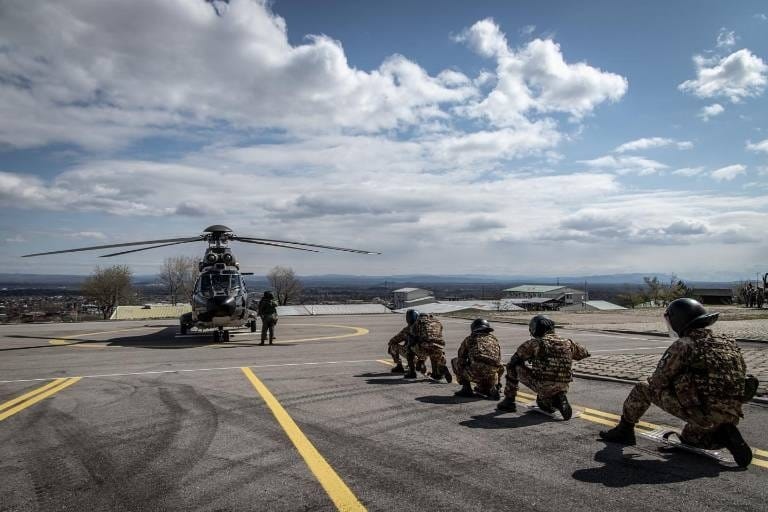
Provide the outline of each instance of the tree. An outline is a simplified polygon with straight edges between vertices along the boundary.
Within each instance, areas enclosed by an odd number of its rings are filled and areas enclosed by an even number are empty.
[[[191,296],[195,282],[199,274],[199,269],[197,260],[193,257],[180,256],[178,257],[171,257],[164,260],[159,277],[160,281],[165,287],[168,293],[170,302],[175,305]]]
[[[302,290],[301,284],[294,272],[292,268],[288,267],[276,266],[270,270],[267,275],[267,279],[280,305],[286,305],[290,300],[294,299],[300,295]]]
[[[649,300],[653,301],[654,305],[660,305],[663,294],[663,286],[657,276],[649,277],[643,277],[647,290],[646,295]]]
[[[96,267],[93,274],[86,279],[82,286],[82,294],[96,304],[105,319],[109,317],[120,302],[127,303],[133,294],[132,283],[132,273],[127,265],[116,265],[105,269]]]

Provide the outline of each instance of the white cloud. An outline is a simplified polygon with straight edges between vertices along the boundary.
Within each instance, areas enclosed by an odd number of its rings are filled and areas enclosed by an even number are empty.
[[[722,27],[719,32],[717,36],[717,40],[716,45],[719,48],[723,48],[728,49],[732,47],[736,44],[737,37],[734,31],[730,31],[723,27]]]
[[[723,113],[725,109],[720,104],[717,103],[703,107],[698,115],[702,120],[707,121],[711,118],[719,115]]]
[[[674,175],[678,175],[682,176],[689,177],[700,175],[704,171],[704,167],[694,167],[692,168],[688,167],[686,168],[681,168],[676,170],[671,173]]]
[[[649,138],[642,138],[630,141],[621,145],[614,149],[614,152],[620,153],[670,146],[674,145],[677,149],[684,150],[691,149],[694,144],[690,141],[678,141],[669,138],[655,137],[651,137]]]
[[[482,56],[495,59],[497,63],[497,81],[494,90],[482,100],[472,102],[461,111],[473,117],[484,118],[499,126],[513,126],[519,124],[528,112],[551,113],[566,113],[578,119],[590,113],[600,104],[607,101],[618,101],[626,92],[628,82],[623,76],[606,72],[582,62],[570,64],[565,61],[559,45],[551,40],[534,39],[519,49],[510,48],[505,35],[494,21],[489,18],[480,21],[464,31],[457,39],[465,42],[476,52]]]
[[[536,30],[536,26],[534,25],[526,25],[520,29],[520,34],[525,37],[530,36]]]
[[[768,153],[768,139],[767,139],[754,143],[748,141],[746,145],[746,149],[750,151]]]
[[[641,176],[645,176],[655,174],[668,168],[666,164],[653,160],[642,157],[632,156],[619,156],[607,155],[595,159],[578,161],[593,169],[614,171],[619,174],[636,174]]]
[[[747,49],[741,49],[721,59],[707,59],[698,55],[694,57],[697,74],[696,79],[683,82],[677,88],[682,91],[691,93],[701,98],[726,97],[732,102],[736,103],[747,97],[759,96],[763,91],[767,81],[768,66],[762,60]]]
[[[754,18],[761,21],[768,21],[768,15],[767,15],[763,13],[758,13],[752,16]]]
[[[340,42],[325,36],[309,36],[301,46],[289,44],[284,20],[270,12],[262,2],[233,0],[220,16],[209,3],[172,0],[165,2],[104,0],[97,4],[75,0],[63,6],[40,2],[18,2],[0,17],[0,73],[6,77],[0,84],[0,117],[14,121],[0,123],[0,141],[20,148],[56,142],[72,142],[91,148],[110,148],[136,137],[164,132],[170,127],[198,127],[221,121],[233,128],[282,129],[305,131],[349,129],[366,132],[395,129],[446,117],[444,106],[465,102],[478,92],[469,79],[453,69],[433,77],[417,64],[400,55],[389,56],[378,68],[365,72],[350,66]]]
[[[746,167],[740,164],[736,164],[723,167],[715,170],[710,173],[710,176],[714,179],[719,182],[726,181],[731,181],[739,175],[746,173]]]

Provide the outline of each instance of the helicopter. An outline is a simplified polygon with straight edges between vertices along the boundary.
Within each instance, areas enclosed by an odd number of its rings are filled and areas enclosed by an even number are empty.
[[[22,257],[29,257],[144,245],[149,246],[102,255],[99,257],[113,257],[152,249],[202,241],[209,244],[198,264],[199,275],[195,283],[191,301],[192,312],[183,314],[179,319],[179,333],[185,335],[193,328],[204,330],[213,329],[214,342],[229,342],[231,332],[226,328],[237,328],[248,327],[252,333],[256,331],[256,312],[250,309],[249,293],[246,288],[243,276],[254,274],[250,272],[240,272],[240,266],[228,244],[231,241],[278,247],[317,253],[318,249],[322,249],[372,255],[381,253],[369,251],[309,243],[244,236],[238,236],[229,227],[222,225],[212,225],[203,230],[203,234],[195,236],[103,245],[22,255]]]

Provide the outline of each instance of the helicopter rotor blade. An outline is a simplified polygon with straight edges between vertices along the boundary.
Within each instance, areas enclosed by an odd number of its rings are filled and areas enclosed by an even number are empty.
[[[297,247],[293,247],[289,245],[285,245],[263,241],[253,240],[248,239],[232,238],[245,243],[257,244],[260,245],[265,245],[277,247],[292,249],[305,251],[318,253],[319,251],[311,249]]]
[[[287,244],[311,247],[315,247],[340,251],[372,255],[378,255],[382,253],[363,250],[339,247],[324,245],[291,241],[259,238],[249,237],[233,236],[232,239],[244,242],[265,242],[283,244]]]
[[[85,251],[131,246],[153,244],[162,244],[174,242],[190,242],[203,240],[204,238],[200,236],[194,237],[176,238],[168,239],[154,240],[138,242],[132,242],[94,246],[85,247],[73,249],[46,252],[23,255],[22,257],[29,257]]]
[[[114,253],[102,255],[98,257],[103,258],[117,256],[132,253],[153,249],[175,245],[195,242],[200,240],[196,239],[194,240],[190,240],[178,242],[174,242],[146,247],[135,249]]]

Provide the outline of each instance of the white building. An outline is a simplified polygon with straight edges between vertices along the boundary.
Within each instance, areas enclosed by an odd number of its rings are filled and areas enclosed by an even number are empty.
[[[401,288],[393,292],[394,296],[393,301],[394,305],[394,309],[398,309],[409,308],[423,304],[430,304],[436,302],[436,300],[432,291],[416,288]]]
[[[515,287],[503,290],[506,298],[513,299],[548,299],[556,301],[560,307],[580,304],[586,300],[585,292],[565,286],[555,285],[522,285]]]

